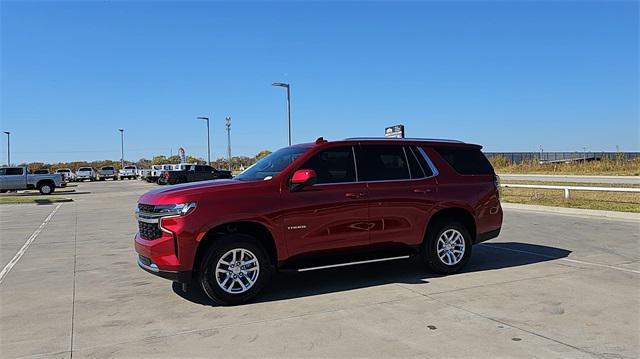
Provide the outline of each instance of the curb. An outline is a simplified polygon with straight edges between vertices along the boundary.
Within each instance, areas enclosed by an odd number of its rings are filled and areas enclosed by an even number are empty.
[[[511,203],[502,203],[502,207],[505,209],[551,213],[576,216],[584,216],[626,220],[631,221],[636,221],[640,222],[640,213],[610,211],[586,209],[570,208],[535,205],[530,205]]]

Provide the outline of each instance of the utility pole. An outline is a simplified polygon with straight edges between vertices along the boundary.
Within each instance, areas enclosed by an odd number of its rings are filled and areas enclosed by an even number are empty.
[[[232,170],[231,157],[231,139],[230,135],[231,125],[231,117],[226,117],[225,120],[225,124],[227,132],[228,146],[227,150],[228,160],[228,168],[230,172]]]
[[[124,142],[123,137],[124,129],[119,129],[119,130],[121,134],[121,169],[124,169],[124,152],[123,148],[124,148],[123,144]]]
[[[7,166],[9,166],[11,165],[10,156],[10,132],[8,131],[4,131],[5,134],[7,134]]]

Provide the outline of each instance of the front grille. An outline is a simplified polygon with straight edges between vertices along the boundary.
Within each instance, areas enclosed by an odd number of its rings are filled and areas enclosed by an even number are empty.
[[[138,208],[140,212],[144,212],[153,213],[155,209],[155,207],[154,205],[142,204],[138,204]]]
[[[143,239],[150,240],[154,240],[159,238],[162,236],[162,232],[159,227],[158,223],[149,223],[140,221],[138,222],[140,235]]]

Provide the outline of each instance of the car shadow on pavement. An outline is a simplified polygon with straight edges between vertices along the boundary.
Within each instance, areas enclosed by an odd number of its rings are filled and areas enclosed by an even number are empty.
[[[428,271],[418,257],[407,260],[401,260],[344,267],[299,273],[295,272],[284,272],[276,274],[269,285],[252,301],[253,303],[277,301],[358,289],[395,283],[414,284],[428,284],[430,279],[444,276]],[[523,266],[567,257],[572,252],[564,249],[533,244],[512,242],[498,242],[494,243],[484,243],[473,247],[472,257],[461,273],[468,273]],[[173,288],[174,292],[183,298],[194,303],[212,306],[217,305],[208,298],[197,284],[191,285],[187,292],[183,292],[180,284],[174,283]]]

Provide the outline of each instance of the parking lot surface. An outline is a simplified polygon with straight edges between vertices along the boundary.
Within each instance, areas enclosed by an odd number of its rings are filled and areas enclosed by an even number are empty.
[[[505,357],[640,358],[640,222],[511,210],[506,210],[501,237],[475,247],[472,259],[462,274],[441,277],[428,272],[416,261],[400,261],[313,272],[281,274],[254,303],[233,307],[215,307],[197,289],[183,293],[169,282],[138,269],[132,244],[137,225],[132,213],[139,195],[156,186],[139,181],[81,183],[71,195],[75,202],[49,205],[1,205],[0,261],[3,269],[23,249],[23,255],[3,278],[0,287],[0,355],[4,358],[27,357],[282,357]],[[27,249],[23,245],[39,231]]]

